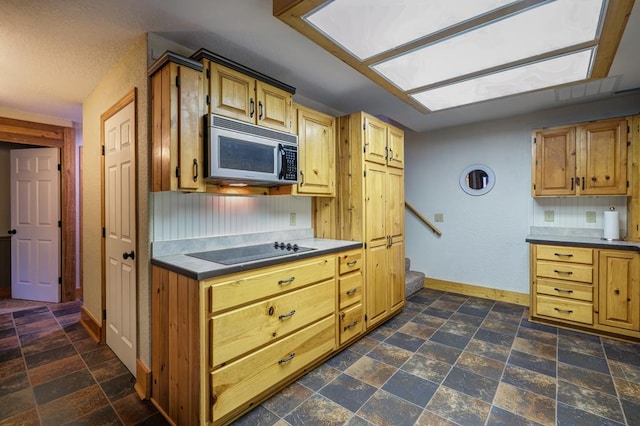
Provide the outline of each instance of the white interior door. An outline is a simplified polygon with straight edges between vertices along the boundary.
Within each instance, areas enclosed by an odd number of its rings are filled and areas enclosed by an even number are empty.
[[[133,101],[119,111],[105,122],[104,134],[105,138],[105,199],[106,313],[106,336],[107,344],[131,372],[135,377],[136,371],[136,311],[137,307],[136,264],[135,254],[136,244],[135,189],[135,111]]]
[[[58,169],[60,152],[58,148],[31,148],[10,150],[11,220],[11,276],[12,298],[52,302],[60,302],[60,240],[61,236],[59,224],[60,216],[60,173]]]

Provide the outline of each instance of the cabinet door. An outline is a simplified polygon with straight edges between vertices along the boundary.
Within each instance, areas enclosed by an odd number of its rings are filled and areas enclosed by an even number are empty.
[[[297,187],[297,194],[330,195],[335,195],[335,154],[334,121],[332,117],[298,106],[297,128],[299,153],[299,181]]]
[[[599,323],[605,325],[632,330],[640,331],[640,284],[639,280],[640,254],[629,251],[601,250],[599,254]]]
[[[576,135],[575,126],[562,128],[545,130],[536,132],[534,148],[534,177],[533,196],[545,196],[576,195],[576,144],[575,139]]]
[[[404,237],[398,237],[393,239],[392,243],[388,250],[389,254],[389,273],[390,279],[389,286],[390,308],[391,312],[396,311],[404,306],[405,296],[405,271],[404,267],[405,263]]]
[[[387,171],[385,185],[386,192],[384,209],[386,221],[386,233],[392,237],[402,236],[404,233],[404,175],[402,169],[398,169],[388,168]]]
[[[390,285],[389,281],[388,256],[388,251],[386,241],[382,243],[369,244],[365,252],[366,262],[365,302],[366,308],[366,317],[367,329],[386,318],[389,311],[389,289]]]
[[[392,167],[400,168],[404,168],[404,132],[401,131],[393,127],[388,127],[388,147],[389,151],[388,160],[388,165]]]
[[[373,164],[365,164],[365,206],[364,211],[365,219],[365,241],[369,243],[372,242],[381,242],[387,245],[387,214],[385,205],[387,177],[386,167]]]
[[[210,108],[211,112],[217,114],[251,123],[255,122],[256,109],[255,96],[255,79],[216,63],[211,63],[211,70],[210,93]]]
[[[204,190],[203,176],[204,170],[203,163],[204,153],[202,111],[201,113],[202,81],[202,72],[185,67],[176,66],[176,72],[180,82],[177,97],[177,111],[178,117],[177,124],[177,161],[180,171],[177,175],[177,189],[194,191],[199,190]]]
[[[260,81],[256,81],[256,100],[257,98],[256,124],[273,129],[290,133],[292,124],[292,95],[283,90],[267,84]]]
[[[596,122],[587,124],[579,128],[580,138],[580,156],[578,170],[578,175],[581,179],[580,195],[627,195],[627,119],[617,119]]]
[[[364,132],[364,139],[365,160],[368,161],[380,164],[387,164],[387,127],[385,123],[365,114],[363,120]]]

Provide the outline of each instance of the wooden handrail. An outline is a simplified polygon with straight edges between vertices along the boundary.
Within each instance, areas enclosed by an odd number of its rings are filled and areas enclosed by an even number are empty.
[[[432,230],[435,234],[439,236],[439,237],[442,236],[442,232],[426,218],[409,203],[405,201],[405,207],[410,211]]]

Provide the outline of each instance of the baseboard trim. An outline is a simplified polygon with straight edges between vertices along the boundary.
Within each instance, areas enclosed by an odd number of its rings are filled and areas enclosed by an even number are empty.
[[[151,371],[140,359],[136,359],[136,382],[134,388],[136,392],[141,399],[145,400],[150,398],[151,384]]]
[[[101,323],[97,321],[84,306],[81,309],[80,323],[87,331],[94,340],[94,341],[99,342],[101,341]]]
[[[491,288],[468,284],[441,280],[427,277],[424,281],[424,287],[427,288],[460,294],[477,297],[512,303],[524,306],[529,306],[529,294]]]

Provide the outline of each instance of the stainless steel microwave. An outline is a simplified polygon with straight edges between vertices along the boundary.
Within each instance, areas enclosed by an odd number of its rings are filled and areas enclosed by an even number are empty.
[[[296,135],[274,130],[213,114],[204,117],[208,119],[208,136],[206,145],[207,173],[205,180],[209,183],[224,185],[236,185],[277,186],[297,183],[298,167],[298,139]]]

